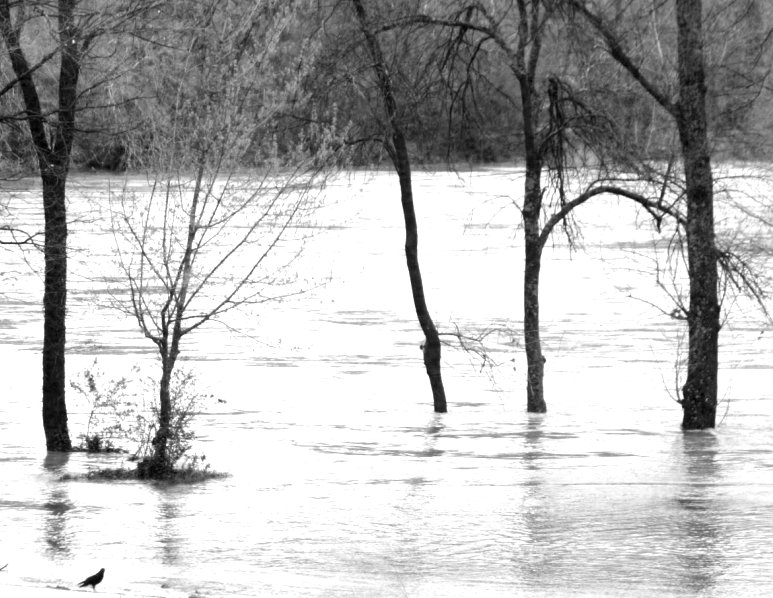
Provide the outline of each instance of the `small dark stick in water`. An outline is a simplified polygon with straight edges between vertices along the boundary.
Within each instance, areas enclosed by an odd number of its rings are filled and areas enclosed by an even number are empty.
[[[101,568],[99,572],[87,578],[79,584],[79,587],[86,587],[90,585],[93,591],[97,585],[103,580],[105,569]]]

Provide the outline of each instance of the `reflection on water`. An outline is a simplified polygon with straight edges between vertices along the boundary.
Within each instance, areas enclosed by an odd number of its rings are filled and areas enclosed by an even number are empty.
[[[526,422],[526,430],[524,436],[524,444],[522,456],[527,470],[539,471],[539,460],[542,455],[542,448],[543,424],[545,416],[541,414],[528,414]]]
[[[523,500],[516,512],[517,527],[513,530],[513,539],[517,544],[518,550],[513,556],[514,563],[519,567],[519,577],[523,577],[527,586],[539,587],[543,585],[543,580],[553,575],[550,564],[550,541],[546,541],[550,532],[550,510],[545,508],[545,490],[542,486],[544,479],[541,469],[544,455],[543,439],[545,416],[541,414],[527,415],[521,457],[527,474],[523,482],[524,486]]]
[[[155,532],[160,550],[159,559],[165,565],[175,566],[180,562],[181,543],[183,542],[183,536],[178,530],[180,523],[180,509],[174,496],[166,496],[165,488],[158,492],[159,503],[157,515],[154,519]]]
[[[43,506],[47,513],[44,530],[48,556],[53,559],[66,558],[70,556],[68,525],[68,512],[74,507],[69,499],[67,484],[54,484],[48,489],[46,500]],[[65,473],[70,453],[52,452],[45,456],[43,463],[44,470],[53,477],[59,477]]]
[[[98,591],[135,596],[323,596],[418,597],[693,596],[703,598],[761,595],[773,584],[773,429],[769,356],[773,342],[752,325],[723,328],[726,356],[720,378],[730,407],[725,423],[716,433],[682,434],[679,407],[668,397],[679,325],[648,306],[655,302],[653,279],[631,265],[630,246],[646,251],[645,234],[601,204],[585,230],[588,252],[569,256],[560,245],[546,250],[542,288],[549,413],[529,416],[522,411],[524,359],[511,343],[518,330],[491,343],[500,363],[488,377],[470,366],[467,355],[444,349],[444,375],[451,412],[433,415],[419,347],[421,339],[405,281],[401,214],[394,200],[395,182],[385,176],[350,187],[331,185],[337,201],[318,216],[325,222],[296,263],[301,280],[329,273],[331,281],[293,302],[272,304],[225,327],[211,326],[192,334],[182,353],[213,400],[199,419],[198,452],[232,477],[189,486],[60,480],[62,475],[122,464],[122,455],[43,454],[39,407],[40,281],[8,252],[0,254],[16,281],[0,297],[0,362],[4,363],[4,399],[0,404],[0,468],[5,489],[0,494],[0,567],[0,596],[12,596],[29,587],[67,587],[104,566],[107,576]],[[417,190],[443,186],[444,194],[417,193],[428,298],[441,328],[461,323],[479,331],[492,324],[519,328],[517,276],[522,251],[513,232],[519,215],[489,201],[512,192],[514,172],[490,171],[476,183],[487,199],[473,206],[462,178],[425,174]],[[77,220],[73,236],[73,296],[68,308],[69,371],[74,375],[98,358],[101,369],[117,379],[137,364],[144,375],[155,371],[153,350],[137,332],[133,320],[99,307],[99,271],[116,283],[111,257],[112,235],[89,219]],[[90,407],[68,394],[73,438],[84,430]],[[82,193],[99,193],[104,181],[87,179]]]
[[[718,578],[725,573],[723,549],[725,537],[721,518],[725,510],[716,497],[717,489],[723,485],[722,471],[718,459],[719,444],[715,433],[711,432],[682,434],[678,437],[682,448],[680,464],[683,469],[683,485],[676,499],[680,509],[675,516],[683,547],[677,551],[677,557],[685,576],[685,586],[697,594],[707,593],[714,586]]]

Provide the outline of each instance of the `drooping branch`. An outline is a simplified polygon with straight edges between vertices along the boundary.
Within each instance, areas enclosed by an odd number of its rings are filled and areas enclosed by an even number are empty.
[[[434,411],[439,412],[447,412],[447,403],[441,373],[441,346],[437,329],[428,309],[418,257],[418,227],[413,198],[411,167],[407,143],[402,124],[398,116],[398,106],[392,83],[392,78],[387,69],[386,62],[378,39],[371,26],[362,0],[351,0],[359,25],[367,47],[372,69],[375,74],[382,102],[388,119],[391,143],[385,146],[391,157],[400,185],[400,196],[405,226],[405,253],[414,306],[419,324],[425,337],[423,352],[424,362],[433,394]]]
[[[620,187],[609,185],[600,185],[587,190],[562,206],[559,210],[550,217],[543,227],[540,236],[540,247],[544,246],[556,225],[560,223],[576,208],[592,198],[604,194],[610,194],[629,199],[642,206],[657,220],[659,213],[661,219],[663,214],[667,215],[675,219],[680,226],[685,226],[686,218],[673,206],[664,203],[660,200],[655,201],[639,193]]]

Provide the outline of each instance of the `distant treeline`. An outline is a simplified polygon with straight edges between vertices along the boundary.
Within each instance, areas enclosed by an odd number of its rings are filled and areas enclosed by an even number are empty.
[[[460,162],[481,163],[521,161],[524,144],[518,86],[510,71],[509,57],[502,53],[495,39],[475,45],[457,29],[428,26],[409,19],[420,11],[457,17],[478,3],[393,1],[372,3],[371,13],[383,32],[380,36],[402,111],[401,115],[412,156],[417,163]],[[190,48],[180,45],[180,22],[190,26],[186,3],[178,0],[153,10],[136,11],[135,22],[95,38],[81,72],[75,135],[71,158],[76,167],[113,170],[140,168],[155,160],[155,139],[164,133],[165,114],[176,107],[168,85],[158,75],[161,63],[190,60]],[[314,100],[299,102],[299,111],[271,124],[279,152],[292,150],[296,128],[314,118],[335,119],[349,127],[352,149],[347,159],[358,166],[384,160],[383,145],[367,142],[383,134],[384,123],[374,117],[375,91],[363,61],[363,49],[349,17],[332,2],[301,2],[300,20],[279,39],[288,71],[269,81],[255,81],[269,94],[301,71],[297,93]],[[770,158],[773,132],[773,97],[766,82],[771,63],[769,41],[773,7],[759,0],[727,1],[706,1],[705,20],[710,119],[714,155],[720,159],[763,160]],[[570,88],[577,101],[593,105],[601,118],[607,119],[634,153],[656,159],[674,153],[676,131],[651,97],[596,48],[580,28],[573,30],[571,15],[555,13],[549,45],[541,47],[541,68]],[[0,60],[0,162],[34,170],[36,158],[26,121],[21,86],[13,85],[14,74],[5,51]],[[46,117],[55,121],[60,40],[42,2],[39,12],[29,11],[25,48],[35,58],[34,73]],[[641,68],[654,73],[675,61],[663,48],[674,35],[673,18],[646,11],[648,3],[640,2],[642,24],[632,24],[626,42],[639,50]],[[206,36],[213,16],[202,10],[201,35]],[[247,146],[241,159],[248,166],[256,159]],[[294,64],[294,57],[306,52],[306,65]],[[265,10],[280,10],[276,2],[265,2]]]

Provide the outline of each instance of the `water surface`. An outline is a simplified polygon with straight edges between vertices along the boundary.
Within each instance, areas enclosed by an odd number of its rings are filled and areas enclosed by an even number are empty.
[[[291,300],[267,305],[197,331],[183,346],[184,366],[196,371],[202,389],[212,395],[198,421],[196,451],[231,477],[190,486],[58,480],[63,475],[122,463],[121,455],[46,455],[40,422],[41,256],[3,250],[0,307],[0,359],[5,387],[0,405],[0,561],[3,596],[31,588],[67,588],[104,566],[107,572],[99,591],[134,596],[323,596],[424,597],[492,596],[764,596],[773,582],[773,445],[770,334],[749,305],[740,300],[722,330],[720,427],[714,432],[682,433],[673,375],[683,330],[667,313],[672,307],[656,283],[652,267],[663,242],[635,210],[608,200],[584,210],[584,251],[570,252],[559,237],[545,252],[542,291],[548,415],[525,414],[524,361],[519,346],[522,256],[516,201],[521,184],[518,171],[493,169],[474,173],[417,175],[416,201],[420,224],[420,255],[430,310],[443,331],[497,329],[487,342],[496,367],[481,369],[475,358],[447,347],[443,361],[450,413],[433,415],[402,250],[403,234],[397,183],[388,173],[359,174],[328,185],[322,206],[304,226],[305,251],[293,265],[310,291]],[[72,236],[67,370],[73,378],[96,359],[107,377],[133,376],[138,384],[156,371],[153,349],[130,317],[109,308],[109,288],[121,288],[113,257],[114,237],[104,217],[108,193],[104,177],[76,176],[71,192]],[[14,195],[14,214],[23,225],[41,222],[35,185]],[[72,438],[84,433],[89,407],[72,391],[68,397]]]

